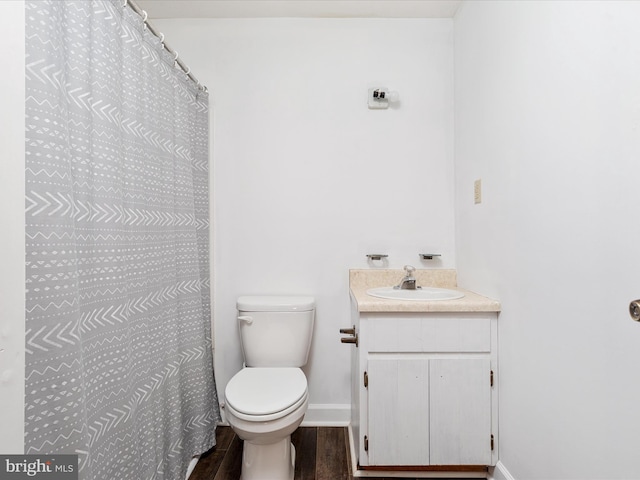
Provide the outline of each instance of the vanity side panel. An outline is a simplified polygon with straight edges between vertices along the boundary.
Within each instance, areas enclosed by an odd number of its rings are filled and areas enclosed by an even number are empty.
[[[361,421],[360,394],[359,385],[357,380],[359,369],[359,353],[360,349],[352,345],[350,357],[351,365],[351,431],[354,450],[358,456],[361,446]],[[360,324],[360,316],[356,302],[351,298],[351,319],[356,329],[356,333],[359,334]]]
[[[358,418],[359,424],[359,436],[357,442],[358,463],[361,467],[370,465],[369,460],[369,454],[365,447],[364,437],[369,435],[369,425],[368,418],[369,414],[368,407],[368,391],[364,384],[364,374],[367,369],[368,343],[368,339],[370,334],[369,330],[371,322],[368,314],[358,314],[358,320],[357,329],[359,341],[359,345],[357,349],[357,368],[351,371],[354,373],[353,382],[353,388],[357,390],[359,404],[358,408],[359,412]]]
[[[491,360],[491,369],[493,373],[493,384],[491,387],[491,398],[492,432],[494,443],[491,458],[491,465],[495,466],[499,459],[499,372],[498,347],[498,325],[497,325],[499,313],[494,313],[491,318],[491,334],[492,348],[490,356]]]

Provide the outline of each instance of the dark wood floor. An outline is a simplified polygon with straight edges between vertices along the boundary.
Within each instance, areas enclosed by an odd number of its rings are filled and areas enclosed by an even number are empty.
[[[296,449],[295,480],[351,480],[350,466],[348,460],[348,444],[347,429],[339,427],[303,427],[297,429],[292,436],[292,442]],[[218,427],[216,433],[217,445],[207,453],[203,454],[188,480],[238,480],[240,476],[242,449],[242,442],[229,427]]]
[[[296,430],[292,436],[292,442],[296,449],[295,480],[352,480],[347,428],[335,427],[301,427]],[[239,480],[240,476],[242,451],[242,442],[229,427],[218,427],[216,433],[217,445],[202,456],[188,480]],[[399,480],[386,477],[370,478],[366,480]],[[403,480],[420,480],[413,478],[406,478]]]

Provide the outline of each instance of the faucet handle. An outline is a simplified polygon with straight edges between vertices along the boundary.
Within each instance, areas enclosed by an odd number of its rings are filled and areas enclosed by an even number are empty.
[[[404,267],[405,273],[406,271],[407,276],[413,276],[413,274],[416,270],[416,268],[410,265],[405,265]]]

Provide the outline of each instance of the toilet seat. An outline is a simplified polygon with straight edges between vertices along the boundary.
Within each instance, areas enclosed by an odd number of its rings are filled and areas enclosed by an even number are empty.
[[[227,406],[240,418],[250,421],[266,421],[278,419],[297,409],[308,398],[307,381],[301,369],[295,368],[247,367],[236,374],[228,383],[225,392]]]

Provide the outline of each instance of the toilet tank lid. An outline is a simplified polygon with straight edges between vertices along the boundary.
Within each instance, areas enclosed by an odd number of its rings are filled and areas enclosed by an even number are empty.
[[[242,311],[308,311],[315,309],[315,301],[314,297],[308,296],[277,296],[240,296],[237,300],[237,310]]]

